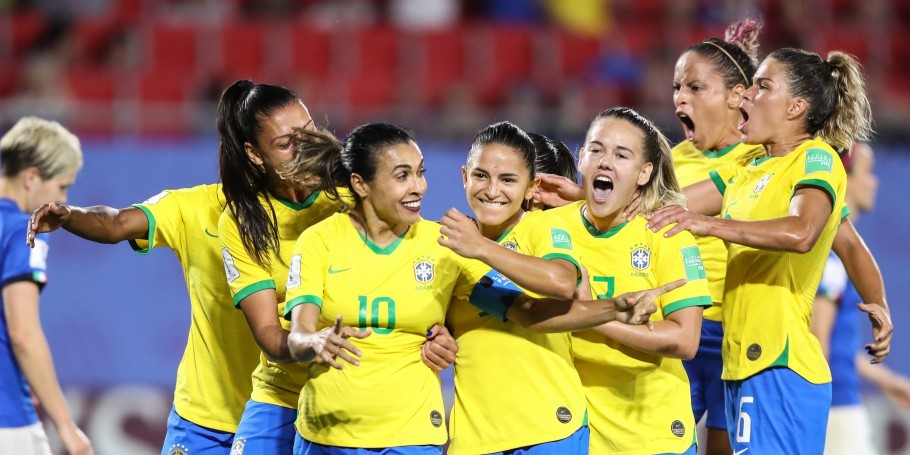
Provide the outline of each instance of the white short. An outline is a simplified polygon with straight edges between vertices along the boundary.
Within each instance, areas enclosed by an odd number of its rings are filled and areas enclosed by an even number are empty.
[[[48,440],[41,421],[34,424],[22,427],[8,428],[0,428],[0,455],[52,455]]]
[[[835,406],[830,408],[827,430],[825,449],[825,455],[873,455],[877,454],[872,442],[871,424],[864,405],[853,405],[851,406]]]

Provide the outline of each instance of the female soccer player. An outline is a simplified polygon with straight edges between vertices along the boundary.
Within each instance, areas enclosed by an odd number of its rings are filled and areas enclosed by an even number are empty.
[[[43,204],[53,201],[66,202],[68,188],[73,184],[82,165],[82,155],[78,139],[58,123],[27,116],[19,120],[0,140],[0,252],[0,306],[3,312],[0,318],[0,438],[0,447],[22,454],[51,455],[50,446],[32,400],[34,394],[55,426],[68,453],[82,455],[94,453],[89,440],[73,421],[57,379],[49,347],[41,327],[38,308],[40,291],[47,281],[46,264],[48,249],[48,235],[42,234],[33,239],[36,247],[30,250],[22,241],[28,229],[29,214]]]
[[[679,224],[664,233],[668,237],[682,230],[718,237],[730,244],[723,310],[724,329],[723,358],[728,431],[734,452],[817,454],[823,451],[828,410],[831,401],[830,372],[817,340],[809,331],[809,315],[828,252],[841,221],[846,179],[843,166],[833,150],[849,147],[856,138],[865,139],[870,131],[870,112],[860,65],[848,55],[832,51],[826,61],[812,53],[790,48],[775,51],[760,64],[752,85],[743,95],[741,129],[744,142],[764,145],[767,155],[753,161],[749,166],[726,166],[711,172],[711,179],[693,185],[690,211],[666,207],[650,217],[649,226],[656,231],[675,221]],[[881,307],[864,307],[875,316],[881,316]],[[876,337],[886,323],[880,319],[876,323]],[[723,214],[723,219],[698,214]]]
[[[590,126],[579,158],[584,200],[551,210],[551,214],[562,218],[591,277],[591,287],[598,298],[610,297],[626,290],[658,285],[680,279],[690,280],[684,286],[661,297],[658,303],[660,310],[653,317],[653,330],[610,323],[602,327],[575,334],[573,341],[575,364],[585,389],[590,417],[591,453],[695,453],[695,424],[691,410],[688,379],[680,359],[692,358],[697,350],[703,307],[711,305],[705,273],[694,237],[666,238],[645,228],[646,220],[640,216],[627,222],[621,213],[636,192],[640,192],[642,212],[649,213],[662,207],[684,203],[673,171],[668,142],[655,126],[629,108],[612,108],[598,114]]]
[[[227,208],[219,218],[218,229],[227,281],[234,305],[243,311],[253,335],[261,349],[260,363],[253,373],[253,392],[244,410],[234,441],[234,449],[249,454],[291,453],[294,442],[294,423],[299,393],[307,377],[306,367],[293,361],[288,350],[287,339],[289,324],[280,317],[284,310],[285,290],[289,267],[299,265],[291,262],[291,253],[295,241],[302,231],[342,209],[340,198],[317,190],[312,182],[285,180],[277,172],[293,155],[291,140],[294,130],[310,127],[312,120],[307,109],[295,93],[283,87],[240,80],[225,91],[219,110],[218,130],[222,138],[220,150],[220,171]]]
[[[322,167],[320,180],[327,193],[346,185],[355,199],[350,213],[337,214],[305,231],[296,244],[288,284],[286,316],[292,320],[292,332],[288,339],[291,355],[305,363],[317,358],[335,367],[334,354],[359,367],[336,369],[314,364],[301,396],[295,453],[357,453],[357,448],[391,448],[398,453],[441,453],[446,437],[438,376],[420,365],[420,352],[428,327],[442,321],[452,296],[466,298],[471,294],[473,302],[487,299],[485,307],[496,317],[528,315],[529,325],[542,329],[569,330],[574,326],[597,325],[614,319],[641,324],[647,319],[648,301],[667,289],[651,290],[596,302],[567,301],[567,305],[521,297],[517,288],[501,285],[508,281],[479,262],[468,262],[440,245],[443,228],[418,216],[426,184],[423,174],[423,157],[408,132],[389,124],[368,124],[355,129],[341,145],[328,133],[302,131],[298,156],[337,156],[337,163]],[[338,325],[336,315],[348,321],[356,321],[360,330],[373,335],[347,343],[319,337],[318,328]],[[534,311],[537,303],[544,308],[556,307],[560,314],[552,318]],[[310,163],[294,161],[289,173],[300,175],[300,169],[311,169]]]
[[[588,431],[585,421],[586,407],[582,385],[572,363],[570,333],[535,333],[512,321],[503,321],[480,312],[465,299],[455,299],[445,319],[459,345],[455,368],[455,401],[451,416],[449,453],[493,453],[523,448],[529,453],[587,453]],[[556,298],[571,298],[580,269],[570,241],[553,241],[563,230],[543,212],[527,213],[521,208],[530,203],[537,186],[535,166],[541,163],[540,155],[550,154],[546,171],[554,172],[555,149],[544,136],[537,135],[535,142],[519,128],[506,121],[486,127],[475,136],[462,171],[466,195],[479,229],[466,230],[452,248],[460,255],[481,260],[529,291]],[[451,227],[451,216],[443,219],[443,226]]]
[[[757,53],[757,38],[761,25],[753,20],[742,20],[729,27],[724,40],[712,38],[687,48],[677,61],[673,80],[675,112],[682,125],[686,139],[672,149],[675,172],[681,187],[704,180],[709,172],[729,163],[747,162],[749,158],[763,154],[762,146],[742,143],[738,126],[742,119],[739,109],[743,92],[752,85],[752,77],[758,64]],[[697,241],[707,275],[713,306],[704,311],[699,348],[695,358],[683,362],[689,377],[693,412],[697,423],[707,412],[706,425],[708,430],[707,451],[709,455],[727,455],[731,451],[727,434],[723,392],[721,346],[723,331],[721,320],[721,307],[727,258],[727,251],[724,242],[714,237],[698,237]]]

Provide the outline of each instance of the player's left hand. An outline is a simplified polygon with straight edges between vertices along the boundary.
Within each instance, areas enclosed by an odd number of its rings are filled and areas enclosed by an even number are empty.
[[[593,295],[590,286],[589,275],[587,269],[582,265],[580,270],[581,272],[581,277],[577,286],[574,292],[573,297],[577,300],[591,300]]]
[[[584,199],[584,192],[581,186],[563,176],[552,174],[540,173],[541,180],[534,194],[534,199],[550,207],[560,207]]]
[[[873,303],[858,303],[857,305],[860,310],[868,314],[869,320],[872,325],[874,342],[866,345],[865,347],[868,353],[874,357],[869,363],[876,364],[881,363],[890,352],[890,345],[893,334],[893,326],[888,309],[877,304]]]
[[[678,205],[671,205],[661,208],[647,217],[649,221],[646,226],[654,232],[658,232],[659,230],[672,223],[677,223],[675,226],[664,233],[664,237],[671,237],[684,230],[689,230],[694,236],[704,236],[708,235],[708,222],[713,218],[693,213],[686,208]]]
[[[421,354],[421,359],[428,367],[437,372],[441,372],[455,362],[458,350],[458,346],[454,338],[445,326],[436,323],[427,333],[427,341],[423,344]]]
[[[443,237],[440,237],[438,241],[441,245],[451,249],[460,255],[467,258],[476,259],[481,255],[485,248],[489,248],[489,241],[481,233],[474,219],[462,213],[456,209],[454,208],[448,210],[440,221],[441,227],[440,232]]]

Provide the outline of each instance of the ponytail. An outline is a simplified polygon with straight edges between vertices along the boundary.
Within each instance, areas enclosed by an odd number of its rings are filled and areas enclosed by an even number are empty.
[[[835,101],[834,109],[829,119],[819,132],[820,136],[837,150],[849,149],[856,140],[864,141],[869,140],[872,131],[871,108],[866,92],[865,81],[860,64],[850,55],[837,51],[833,51],[828,54],[827,64],[831,70],[831,76]]]
[[[294,155],[278,172],[280,177],[291,181],[301,186],[314,187],[318,190],[324,192],[329,199],[339,201],[347,209],[351,209],[350,202],[339,194],[339,188],[350,188],[350,173],[345,170],[341,160],[341,154],[345,146],[329,131],[323,125],[314,131],[301,128],[296,128],[291,139]]]

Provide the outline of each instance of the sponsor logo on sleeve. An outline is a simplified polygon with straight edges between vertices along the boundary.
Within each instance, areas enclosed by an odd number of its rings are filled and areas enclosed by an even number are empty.
[[[143,204],[152,205],[150,204],[155,204],[158,202],[170,193],[167,191],[163,191],[149,198],[142,203]]]
[[[289,268],[289,273],[286,286],[289,290],[290,289],[298,287],[301,283],[301,255],[295,255],[291,257],[291,262]]]
[[[222,257],[226,275],[228,283],[230,283],[240,277],[240,274],[234,263],[234,261],[227,247],[222,248]]]
[[[806,154],[805,170],[807,174],[818,172],[825,172],[832,173],[833,159],[831,154],[824,150],[820,149],[809,149]]]
[[[689,246],[681,249],[685,274],[685,276],[688,281],[706,279],[706,273],[699,250],[697,246]]]
[[[567,231],[559,228],[551,228],[551,242],[553,247],[563,249],[572,250],[572,243],[571,238]]]

